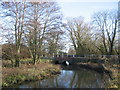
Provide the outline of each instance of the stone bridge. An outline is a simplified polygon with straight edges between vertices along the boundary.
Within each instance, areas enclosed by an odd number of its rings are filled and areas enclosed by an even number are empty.
[[[53,59],[55,62],[56,63],[60,63],[60,64],[64,62],[64,61],[68,61],[70,64],[74,64],[82,62],[83,63],[88,63],[89,62],[102,64],[105,63],[105,59],[108,60],[105,58],[111,58],[112,59],[113,57],[113,61],[116,62],[116,59],[118,62],[118,56],[116,55],[108,55],[110,56],[106,55],[94,55],[80,56],[71,55],[65,56],[61,56],[59,55],[58,57],[54,57]]]
[[[55,58],[54,59],[55,63],[60,63],[60,64],[64,62],[65,61],[67,61],[71,64],[76,64],[81,62],[84,63],[92,62],[97,63],[104,63],[104,60],[96,59],[92,59],[84,57],[57,57]]]

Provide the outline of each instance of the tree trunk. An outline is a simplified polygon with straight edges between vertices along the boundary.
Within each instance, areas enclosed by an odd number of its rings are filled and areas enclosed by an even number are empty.
[[[111,41],[110,46],[109,50],[110,48],[109,52],[109,55],[112,55],[113,53],[113,43]]]
[[[33,64],[36,65],[36,55],[34,53],[33,58]]]
[[[19,67],[20,65],[20,46],[17,50],[17,55],[15,57],[15,67]]]

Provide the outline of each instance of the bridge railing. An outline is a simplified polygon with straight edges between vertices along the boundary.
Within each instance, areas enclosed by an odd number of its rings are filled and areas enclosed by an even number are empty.
[[[120,57],[120,55],[55,55],[52,57],[80,57],[93,58],[116,58]]]

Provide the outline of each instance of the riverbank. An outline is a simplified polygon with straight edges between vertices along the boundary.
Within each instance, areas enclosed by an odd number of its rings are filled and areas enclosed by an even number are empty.
[[[93,70],[99,73],[103,73],[112,74],[112,71],[106,67],[105,66],[104,64],[90,63],[91,62],[87,63],[79,63],[71,65],[72,66],[76,66],[78,67],[74,69],[80,70],[78,69],[83,68],[84,68],[88,70]],[[75,68],[73,67],[68,67],[66,68],[70,70],[73,69]],[[63,68],[65,69],[64,66]]]
[[[111,83],[110,83],[108,88],[118,88],[118,90],[120,90],[120,73],[119,68],[120,70],[120,65],[118,65],[120,64],[116,65],[115,64],[111,66],[110,69],[112,71],[112,75],[113,79],[111,81]]]
[[[3,67],[2,70],[2,87],[11,87],[15,85],[16,84],[20,84],[26,81],[33,81],[40,80],[51,77],[60,73],[60,69],[61,69],[59,65],[54,65],[49,62],[41,62],[35,65],[29,64],[28,65],[24,64],[20,67],[17,68],[13,67]]]
[[[104,65],[100,64],[90,63],[79,63],[78,65],[81,67],[88,69],[90,69],[96,71],[100,73],[104,73],[108,74],[111,80],[109,84],[108,82],[108,88],[116,88],[120,89],[120,71],[119,73],[120,65],[119,64],[107,65],[102,64]]]
[[[107,65],[102,64],[104,65],[100,64],[90,63],[78,63],[79,66],[84,68],[89,69],[96,71],[100,73],[104,73],[108,74],[111,80],[109,84],[108,82],[108,88],[116,88],[120,89],[120,71],[119,73],[120,65],[119,64]]]

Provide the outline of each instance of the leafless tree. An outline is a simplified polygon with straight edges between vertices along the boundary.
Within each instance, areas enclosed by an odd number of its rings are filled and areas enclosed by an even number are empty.
[[[64,43],[62,43],[62,40],[63,40],[61,36],[65,33],[63,31],[53,31],[48,33],[47,35],[48,37],[47,37],[47,43],[48,43],[48,52],[51,57],[53,54],[57,54],[58,52],[62,50]],[[62,44],[61,43],[62,43]]]
[[[59,5],[58,7],[56,3],[57,2],[37,2],[35,3],[29,3],[30,6],[32,6],[28,8],[27,19],[26,23],[26,27],[27,31],[25,33],[28,43],[29,49],[31,53],[31,55],[33,59],[33,63],[35,64],[36,62],[40,57],[43,53],[44,44],[47,38],[48,33],[49,33],[53,34],[51,32],[60,28],[61,22],[61,15],[59,11],[60,11]]]
[[[88,47],[88,43],[90,43],[91,37],[91,32],[90,34],[91,29],[90,25],[85,23],[84,20],[84,18],[83,17],[79,17],[77,18],[69,19],[66,26],[65,27],[69,32],[70,38],[71,40],[77,55],[82,55],[91,51],[90,50]]]
[[[104,48],[103,47],[103,51],[106,53],[104,54],[108,54],[112,55],[114,51],[113,51],[115,43],[117,31],[117,21],[118,23],[117,16],[117,12],[113,11],[115,12],[111,11],[101,11],[103,12],[98,12],[93,15],[93,21],[97,28],[97,30],[99,30],[100,37],[102,38],[102,44]]]
[[[7,23],[7,25],[11,27],[10,30],[11,28],[13,35],[14,33],[14,41],[12,42],[14,42],[16,46],[15,50],[16,48],[16,54],[14,58],[15,58],[15,66],[18,67],[19,67],[20,55],[19,57],[20,53],[21,43],[23,31],[24,31],[23,26],[24,28],[24,18],[25,14],[26,4],[25,2],[5,2],[1,3],[1,5],[3,9],[3,11],[4,17],[8,17],[11,24],[11,25]]]

